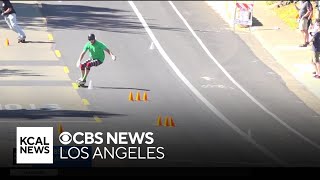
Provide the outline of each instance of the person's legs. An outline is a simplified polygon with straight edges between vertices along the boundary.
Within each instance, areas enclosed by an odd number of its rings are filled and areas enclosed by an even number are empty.
[[[91,61],[89,58],[88,60],[87,60],[83,63],[80,64],[81,77],[77,80],[80,81],[78,82],[83,81],[85,74],[87,63]]]
[[[308,32],[306,29],[304,32],[304,41],[306,45],[309,44],[309,39]]]
[[[320,52],[315,52],[315,56],[314,61],[316,73],[317,76],[320,76],[320,69],[319,58]]]
[[[299,30],[302,32],[303,42],[304,40],[303,44],[300,45],[300,47],[307,47],[308,41],[308,34],[307,23],[308,21],[305,17],[303,20],[302,18],[299,22]]]
[[[303,30],[302,33],[303,40],[303,44],[306,44],[307,40],[306,35],[307,34],[305,30]]]
[[[81,78],[83,78],[85,73],[85,70],[81,70]]]
[[[316,71],[319,78],[320,78],[320,63],[318,61],[315,66],[316,67]]]
[[[310,19],[308,19],[307,24],[307,28],[308,30],[311,24],[312,24],[312,20]]]
[[[88,78],[88,75],[90,71],[91,67],[96,66],[100,66],[98,65],[102,64],[102,62],[98,60],[94,59],[96,60],[92,60],[86,63],[85,74],[84,72],[83,80],[85,83],[87,76]]]
[[[88,76],[90,72],[91,67],[94,66],[98,66],[102,64],[102,62],[98,60],[87,60],[86,62],[80,65],[82,74],[82,79],[81,81],[85,83]]]
[[[17,23],[16,19],[16,15],[14,12],[13,14],[9,14],[8,17],[9,20],[12,28],[14,31],[18,33],[19,37],[20,40],[24,40],[26,37],[25,33],[24,32],[21,28]]]
[[[9,18],[6,16],[4,16],[4,18],[8,26],[12,31],[13,29],[10,22]]]
[[[318,71],[316,63],[315,64],[313,59],[312,62],[313,67],[314,66],[315,71],[313,73],[314,78],[316,76],[318,76]]]
[[[90,71],[90,68],[86,68],[85,71],[85,73],[84,73],[82,81],[85,82],[86,82],[86,79]]]
[[[312,59],[312,63],[315,69],[315,72],[314,77],[318,78],[320,74],[319,67],[318,63],[319,61],[319,57],[320,53],[319,52],[315,52],[313,51]]]

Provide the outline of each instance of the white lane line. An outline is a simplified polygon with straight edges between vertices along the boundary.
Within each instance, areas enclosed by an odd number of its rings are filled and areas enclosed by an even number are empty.
[[[248,92],[226,71],[220,63],[216,60],[202,41],[196,34],[188,23],[178,10],[174,4],[170,1],[169,2],[169,3],[190,31],[207,54],[214,62],[227,77],[233,83],[250,99],[263,110],[268,114],[271,116],[281,124],[291,131],[292,132],[313,146],[318,149],[320,149],[320,146],[308,138],[303,135],[283,121],[280,118],[270,111],[264,106]]]
[[[162,56],[175,72],[177,75],[188,87],[207,107],[221,119],[228,125],[237,133],[246,140],[251,143],[255,146],[262,152],[270,158],[276,162],[282,165],[286,165],[288,164],[279,159],[273,154],[265,148],[262,146],[258,144],[252,139],[244,132],[235,125],[219,111],[191,84],[181,72],[169,57],[160,44],[144,19],[139,11],[135,5],[132,1],[128,1],[134,11],[150,37],[159,51]]]

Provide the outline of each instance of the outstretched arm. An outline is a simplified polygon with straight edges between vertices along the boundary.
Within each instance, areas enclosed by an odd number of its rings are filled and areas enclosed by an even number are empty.
[[[78,61],[81,61],[86,53],[86,50],[82,51],[82,52],[79,57]]]
[[[104,49],[111,57],[112,53],[108,48],[107,48]]]
[[[107,48],[103,49],[111,56],[112,60],[115,60],[116,58],[116,56]]]

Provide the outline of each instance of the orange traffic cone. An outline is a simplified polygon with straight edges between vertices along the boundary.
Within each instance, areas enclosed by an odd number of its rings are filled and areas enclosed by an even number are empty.
[[[170,127],[175,127],[175,124],[173,120],[173,117],[170,117]]]
[[[58,134],[60,134],[64,131],[62,126],[60,122],[58,125]]]
[[[7,37],[5,41],[5,46],[9,46],[10,42],[9,44],[9,41]]]
[[[130,101],[134,101],[132,92],[130,91],[129,97],[128,100]]]
[[[141,100],[140,97],[140,92],[138,91],[136,95],[136,101],[140,101]]]
[[[157,119],[157,126],[162,126],[162,119],[160,114]]]
[[[148,101],[147,92],[144,92],[143,97],[143,101],[147,102]]]
[[[164,126],[169,126],[169,117],[167,115],[165,118],[165,122]]]

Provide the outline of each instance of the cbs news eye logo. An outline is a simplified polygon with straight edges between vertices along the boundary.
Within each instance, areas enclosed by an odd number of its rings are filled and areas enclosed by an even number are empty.
[[[89,145],[96,144],[101,144],[103,143],[103,139],[102,137],[103,133],[101,132],[91,133],[93,132],[77,132],[73,134],[72,134],[68,132],[62,132],[59,136],[59,140],[61,144],[66,145],[71,144],[69,143],[73,142],[78,145],[82,145],[85,144]]]
[[[72,135],[68,132],[62,132],[59,136],[59,140],[61,144],[66,145],[70,144],[72,140]]]

